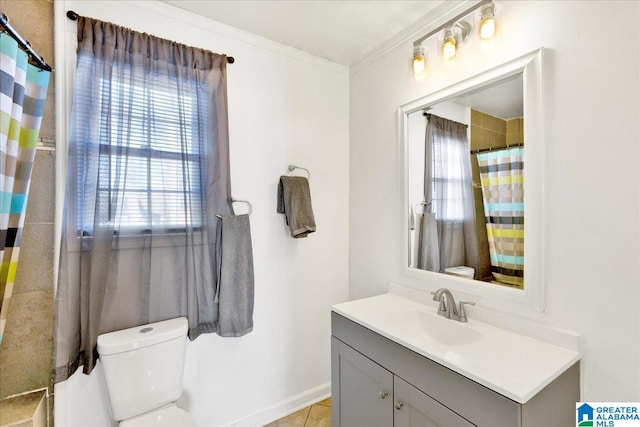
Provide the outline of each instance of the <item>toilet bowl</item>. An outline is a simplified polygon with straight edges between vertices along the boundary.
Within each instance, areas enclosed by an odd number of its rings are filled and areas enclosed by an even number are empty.
[[[184,358],[188,325],[186,318],[178,318],[99,335],[97,342],[98,351],[102,365],[110,403],[111,415],[122,427],[160,426],[187,427],[196,426],[195,422],[189,413],[177,407],[175,403],[182,393]]]

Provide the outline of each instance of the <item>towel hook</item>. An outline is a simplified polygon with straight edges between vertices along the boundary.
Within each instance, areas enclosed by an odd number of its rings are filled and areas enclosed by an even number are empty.
[[[306,172],[308,176],[307,178],[310,180],[310,171],[306,168],[294,165],[289,165],[288,167],[288,171],[291,172],[295,170],[296,169],[300,169],[306,171]]]
[[[231,199],[231,203],[244,203],[248,205],[249,212],[246,214],[250,216],[252,213],[252,205],[249,201],[245,200],[237,199]],[[222,216],[218,214],[216,214],[216,217],[221,218],[222,218]]]
[[[231,202],[234,203],[244,203],[248,205],[248,207],[249,211],[248,211],[247,215],[251,215],[252,213],[252,204],[247,200],[236,199],[232,199]]]

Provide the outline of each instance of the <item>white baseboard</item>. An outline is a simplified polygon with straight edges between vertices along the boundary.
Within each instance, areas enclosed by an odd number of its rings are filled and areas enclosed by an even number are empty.
[[[270,423],[293,413],[299,410],[330,397],[331,393],[330,381],[324,384],[301,393],[290,398],[284,400],[270,407],[248,416],[236,420],[224,425],[224,427],[244,427],[251,426],[260,427]]]

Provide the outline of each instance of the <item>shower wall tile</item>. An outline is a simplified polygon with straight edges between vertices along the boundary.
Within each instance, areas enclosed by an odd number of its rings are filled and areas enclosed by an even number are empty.
[[[37,149],[33,167],[25,221],[26,224],[39,223],[53,223],[54,219],[55,199],[55,156],[54,152]]]
[[[16,276],[14,288],[14,295],[24,293],[42,291],[53,291],[53,254],[54,226],[52,223],[46,224],[39,224],[25,224],[23,231],[23,236]]]
[[[506,135],[504,134],[499,133],[495,133],[494,144],[496,145],[492,146],[497,148],[504,147],[505,147],[507,142],[506,141]]]
[[[471,150],[475,150],[484,149],[490,148],[493,144],[493,139],[487,130],[477,125],[473,124],[471,126],[471,139],[470,144]]]
[[[471,133],[471,140],[470,144],[471,150],[485,149],[492,148],[500,147],[504,147],[506,143],[506,135],[498,133],[491,130],[475,126],[472,126]]]
[[[520,144],[524,143],[524,135],[523,118],[515,118],[507,121],[507,131],[506,138],[507,144],[511,145],[516,144]]]
[[[471,111],[471,127],[470,144],[471,150],[480,150],[503,147],[507,144],[507,122],[501,119],[473,109]]]
[[[13,294],[9,308],[8,317],[2,344],[0,348],[0,398],[30,390],[50,386],[52,347],[53,309],[53,291],[48,291]]]
[[[481,124],[482,116],[483,112],[482,114],[479,110],[471,109],[470,114],[471,112],[470,119],[470,123],[472,124],[479,125]]]
[[[520,123],[518,119],[510,119],[512,120],[507,120],[506,125],[506,133],[508,134],[512,134],[518,132],[520,127]]]
[[[487,129],[500,134],[506,134],[506,125],[505,121],[499,118],[486,114],[482,113],[482,126]]]

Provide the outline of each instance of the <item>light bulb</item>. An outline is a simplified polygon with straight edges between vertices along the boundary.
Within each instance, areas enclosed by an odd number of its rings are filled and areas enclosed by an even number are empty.
[[[445,60],[450,60],[456,56],[456,41],[453,35],[453,31],[450,29],[445,30],[445,34],[442,48],[443,56]]]
[[[479,31],[481,40],[486,41],[490,41],[495,37],[496,29],[496,21],[494,11],[494,3],[490,3],[482,7],[481,12],[481,19],[479,27]]]
[[[424,57],[425,56],[422,55],[414,57],[413,64],[413,69],[415,75],[420,74],[424,72],[425,70],[425,62]]]
[[[421,45],[414,45],[413,54],[413,71],[416,76],[424,73],[426,64],[425,57],[425,48]]]

